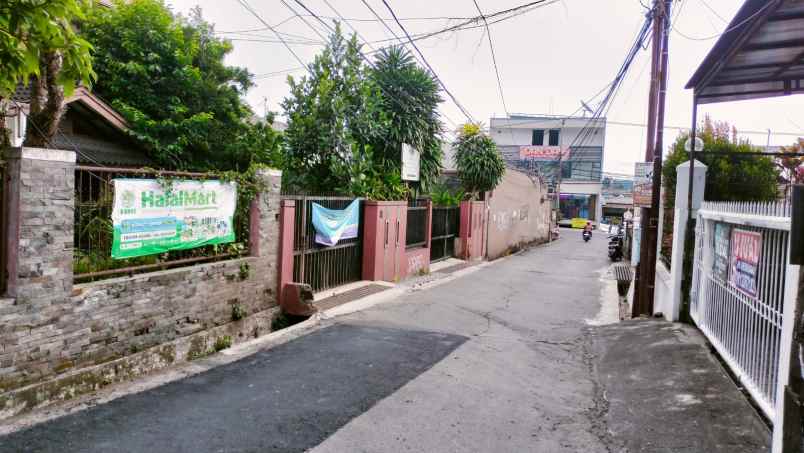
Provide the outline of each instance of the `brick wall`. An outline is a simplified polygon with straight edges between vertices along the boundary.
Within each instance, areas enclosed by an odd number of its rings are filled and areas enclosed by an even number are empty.
[[[24,148],[11,150],[6,154],[9,182],[7,191],[8,251],[8,297],[0,300],[0,403],[5,392],[84,368],[118,359],[204,331],[228,325],[226,332],[236,341],[270,331],[270,313],[276,310],[279,193],[281,173],[274,171],[262,173],[268,188],[253,206],[252,224],[252,256],[231,260],[77,285],[73,285],[72,267],[74,182],[75,154],[70,152]],[[233,304],[241,305],[249,316],[245,320],[232,322]]]

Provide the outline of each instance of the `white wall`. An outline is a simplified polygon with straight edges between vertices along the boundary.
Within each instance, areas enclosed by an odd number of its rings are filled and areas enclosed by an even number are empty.
[[[19,112],[17,115],[8,117],[6,119],[6,125],[10,131],[11,147],[21,147],[24,140],[27,122],[27,117],[24,112]]]
[[[560,129],[559,141],[561,146],[570,146],[589,121],[582,118],[528,118],[520,119],[492,118],[490,122],[490,133],[494,141],[500,146],[513,146],[532,145],[532,129],[545,129],[545,145],[547,145],[548,136],[547,129]],[[597,120],[594,132],[582,141],[584,146],[604,146],[605,134],[605,120]]]

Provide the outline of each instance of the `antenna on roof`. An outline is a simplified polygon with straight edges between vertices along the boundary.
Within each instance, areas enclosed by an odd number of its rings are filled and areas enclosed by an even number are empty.
[[[587,112],[591,114],[594,114],[594,112],[582,99],[580,102],[584,111],[584,115],[583,116],[585,117]]]

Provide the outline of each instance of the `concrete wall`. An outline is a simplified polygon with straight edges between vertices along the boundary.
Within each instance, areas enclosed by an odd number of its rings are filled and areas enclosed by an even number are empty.
[[[670,271],[663,262],[658,261],[656,265],[655,283],[654,290],[654,315],[661,313],[664,317],[671,317],[674,309],[673,300],[673,287],[674,283]]]
[[[270,331],[271,315],[276,309],[278,228],[280,172],[271,171],[260,174],[268,188],[252,206],[252,246],[250,257],[74,285],[72,268],[74,213],[74,174],[75,156],[74,152],[24,148],[6,152],[8,176],[8,297],[0,300],[0,415],[19,412],[32,404],[29,400],[8,397],[8,392],[105,363],[136,355],[144,351],[220,327],[236,342]],[[183,357],[173,348],[171,362],[204,354],[216,339],[204,336]],[[244,320],[232,322],[233,304],[241,305],[249,316]],[[34,404],[45,403],[52,397],[39,388]]]
[[[550,203],[547,197],[547,188],[540,181],[535,182],[525,174],[508,168],[501,183],[493,192],[489,200],[488,253],[488,259],[494,259],[530,243],[546,242],[548,238],[550,215]]]

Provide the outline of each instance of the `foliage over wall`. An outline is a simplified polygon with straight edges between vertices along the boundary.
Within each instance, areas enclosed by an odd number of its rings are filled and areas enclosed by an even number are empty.
[[[365,64],[355,35],[346,40],[337,24],[324,49],[309,66],[309,73],[297,80],[289,76],[290,94],[282,103],[288,119],[284,152],[285,176],[283,183],[291,190],[325,193],[334,192],[376,199],[397,199],[405,197],[411,185],[401,181],[401,150],[403,142],[412,145],[421,152],[421,183],[425,187],[436,180],[441,168],[441,125],[436,108],[441,101],[436,83],[428,73],[419,67],[407,52],[398,47],[382,50],[370,65]]]
[[[479,124],[465,124],[459,131],[458,135],[453,145],[455,152],[455,158],[458,175],[465,191],[475,197],[481,193],[492,190],[500,183],[505,172],[505,165],[495,143],[489,135],[483,132]]]
[[[244,170],[254,163],[266,164],[276,167],[281,166],[280,135],[270,127],[270,122],[257,121],[243,97],[252,85],[251,76],[246,69],[225,65],[225,58],[232,50],[232,43],[216,36],[213,27],[203,19],[199,8],[194,9],[188,18],[173,14],[161,0],[116,0],[112,8],[95,8],[81,27],[82,33],[93,46],[97,82],[93,91],[109,102],[124,115],[130,124],[135,138],[145,145],[159,166],[200,170]]]

